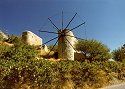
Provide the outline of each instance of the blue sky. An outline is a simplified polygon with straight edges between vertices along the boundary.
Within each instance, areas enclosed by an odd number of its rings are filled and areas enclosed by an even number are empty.
[[[43,42],[45,42],[53,37],[56,37],[56,35],[51,34],[39,33],[38,31],[42,26],[43,28],[40,30],[52,31],[56,31],[47,19],[49,17],[54,16],[51,18],[56,25],[60,28],[61,28],[61,15],[62,9],[64,12],[64,24],[66,25],[73,15],[77,12],[79,16],[75,16],[77,17],[72,21],[72,24],[68,28],[72,28],[76,26],[85,21],[86,25],[79,28],[75,30],[74,31],[75,36],[82,38],[95,39],[100,41],[105,44],[112,50],[116,49],[121,46],[125,43],[125,0],[0,0],[0,28],[2,29],[6,29],[9,34],[21,35],[22,32],[26,30],[30,30],[37,34],[43,38]],[[43,26],[44,23],[47,23],[47,25]],[[86,37],[85,34],[85,27],[86,29]],[[54,14],[58,13],[57,14],[57,15]]]

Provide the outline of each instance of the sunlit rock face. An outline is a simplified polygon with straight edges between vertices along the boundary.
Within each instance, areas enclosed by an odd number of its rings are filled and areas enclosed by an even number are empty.
[[[30,31],[26,31],[22,33],[22,39],[26,44],[38,46],[38,45],[42,45],[42,38],[41,38],[32,32]]]
[[[74,49],[74,45],[77,41],[75,37],[74,39],[74,34],[68,29],[64,29],[66,30],[59,30],[58,33],[59,33],[58,38],[58,58],[62,60],[74,60],[74,54],[75,50]]]
[[[0,36],[5,39],[8,39],[8,35],[7,35],[3,32],[0,30]]]

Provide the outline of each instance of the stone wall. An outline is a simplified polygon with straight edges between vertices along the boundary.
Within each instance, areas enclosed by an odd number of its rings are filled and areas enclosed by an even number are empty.
[[[42,45],[42,39],[38,36],[32,32],[30,31],[26,31],[22,33],[22,39],[26,44],[38,46],[38,45]]]

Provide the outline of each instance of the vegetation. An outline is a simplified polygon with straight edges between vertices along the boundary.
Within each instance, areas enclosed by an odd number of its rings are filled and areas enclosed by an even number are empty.
[[[112,52],[113,58],[113,59],[117,61],[124,62],[125,60],[125,45],[123,45],[123,46],[117,49]]]
[[[18,89],[22,87],[24,88],[26,87],[30,87],[30,89],[36,89],[34,88],[41,89],[68,89],[75,88],[73,89],[82,88],[80,89],[98,88],[103,86],[107,84],[114,77],[118,78],[119,79],[124,79],[125,77],[125,73],[124,68],[125,70],[125,64],[123,63],[108,62],[98,62],[96,61],[91,63],[87,61],[83,62],[73,61],[67,61],[53,62],[46,60],[33,60],[33,59],[22,61],[24,60],[7,60],[1,59],[0,62],[1,66],[0,64],[0,85],[1,83],[0,89]],[[117,76],[114,75],[118,74],[117,75]],[[116,74],[111,74],[114,73]]]
[[[79,40],[77,44],[76,45],[76,50],[80,51],[80,53],[81,51],[84,56],[84,59],[82,60],[96,61],[105,61],[111,58],[111,56],[109,52],[111,51],[106,47],[108,46],[106,46],[100,42],[99,42],[95,40]]]
[[[0,35],[0,41],[3,41],[3,38],[1,34]]]
[[[4,40],[5,42],[12,43],[12,44],[17,45],[24,44],[21,37],[13,35],[9,35],[8,39]]]
[[[55,45],[49,45],[48,48],[49,50],[57,52],[58,50],[58,46],[57,45],[53,46]]]
[[[28,44],[23,44],[22,42],[18,42],[21,38],[10,36],[10,38],[6,41],[14,44],[14,46],[8,46],[1,44],[0,47],[0,89],[96,89],[100,87],[104,86],[108,84],[115,78],[119,80],[125,80],[125,62],[111,62],[106,60],[110,57],[109,50],[106,46],[99,42],[94,40],[80,41],[76,47],[78,50],[83,52],[86,54],[85,56],[87,60],[83,59],[84,61],[56,61],[50,61],[41,59],[37,60],[36,59],[37,53],[38,55],[37,51],[34,46],[26,45]],[[84,52],[83,48],[84,49],[86,50]]]
[[[15,60],[15,61],[19,60],[23,60],[23,61],[28,59],[32,59],[36,57],[37,53],[37,52],[33,46],[25,45],[26,44],[18,46],[7,47],[9,46],[4,46],[0,45],[0,58],[6,60]]]
[[[121,49],[119,48],[115,50],[113,50],[112,55],[113,55],[113,59],[115,59],[115,61],[120,61],[122,59],[121,56]]]

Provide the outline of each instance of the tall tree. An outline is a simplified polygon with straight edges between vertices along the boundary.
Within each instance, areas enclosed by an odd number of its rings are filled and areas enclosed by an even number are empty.
[[[96,40],[79,40],[77,44],[75,45],[76,49],[77,50],[83,53],[84,57],[83,61],[84,60],[86,60],[84,59],[91,61],[103,61],[107,60],[111,58],[111,56],[109,48],[107,48],[107,46]]]
[[[125,43],[123,46],[115,50],[113,50],[112,55],[113,55],[113,59],[117,61],[122,61],[120,62],[125,61]]]

